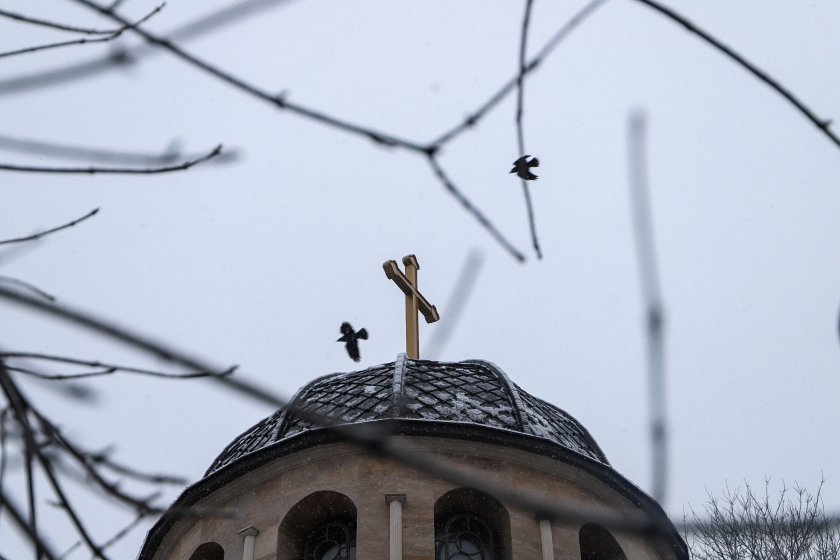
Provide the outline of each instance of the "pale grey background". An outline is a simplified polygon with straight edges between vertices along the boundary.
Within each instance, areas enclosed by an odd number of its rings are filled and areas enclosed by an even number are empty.
[[[357,368],[334,340],[343,319],[370,331],[360,368],[392,360],[403,348],[403,297],[382,273],[381,262],[412,252],[419,256],[421,289],[442,311],[467,253],[476,248],[486,256],[476,288],[441,359],[484,358],[499,364],[523,388],[569,411],[591,431],[617,470],[645,489],[650,487],[643,321],[627,190],[626,127],[630,110],[643,107],[649,116],[650,189],[667,315],[667,363],[672,475],[667,510],[679,519],[686,505],[702,506],[706,492],[744,481],[761,485],[765,476],[814,488],[824,475],[827,508],[840,512],[840,349],[837,324],[840,299],[840,151],[773,92],[684,30],[631,0],[612,0],[570,38],[526,83],[526,146],[542,163],[532,190],[545,259],[538,263],[531,253],[520,186],[508,170],[516,155],[512,96],[475,129],[447,147],[440,159],[460,187],[530,258],[524,266],[512,261],[439,185],[423,159],[273,109],[165,55],[126,69],[68,86],[1,98],[2,134],[94,146],[155,151],[177,136],[191,153],[222,142],[241,151],[239,162],[158,177],[2,175],[2,238],[33,232],[101,207],[101,215],[5,264],[0,272],[35,283],[67,302],[225,365],[241,364],[241,374],[287,396],[316,375]],[[515,73],[523,2],[412,2],[296,0],[190,43],[185,48],[295,102],[425,143],[455,124]],[[172,471],[196,480],[229,440],[272,411],[200,381],[178,382],[118,376],[88,383],[101,393],[97,406],[72,403],[41,384],[25,382],[27,393],[71,434],[93,448],[116,444],[119,458],[144,469]],[[840,116],[840,6],[836,2],[668,1],[782,81],[826,118]],[[157,365],[110,342],[2,304],[0,338],[5,349],[41,351],[140,365]],[[4,8],[71,22],[110,25],[69,1],[40,2],[3,1]],[[536,1],[530,45],[538,47],[584,3]],[[0,78],[101,52],[96,46],[0,61]],[[171,0],[148,28],[163,31],[226,3]],[[0,20],[0,51],[54,39],[59,35]],[[131,518],[85,500],[95,534],[104,540]],[[49,513],[50,539],[60,551],[76,540],[56,511]],[[3,517],[0,553],[21,559],[23,548]],[[136,531],[113,551],[116,558],[132,558],[146,529]],[[67,162],[2,151],[0,161],[61,165]],[[137,16],[155,5],[145,0],[131,0],[125,12]],[[67,558],[88,557],[80,547]]]

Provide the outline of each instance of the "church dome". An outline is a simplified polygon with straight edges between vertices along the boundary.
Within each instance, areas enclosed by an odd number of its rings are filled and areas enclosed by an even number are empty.
[[[566,412],[533,396],[512,383],[501,369],[486,361],[441,362],[425,360],[408,360],[401,354],[396,361],[355,372],[331,374],[317,379],[304,386],[291,400],[291,408],[339,419],[339,424],[355,424],[386,420],[398,421],[416,428],[424,423],[438,427],[462,428],[460,436],[469,439],[476,426],[497,431],[500,436],[510,432],[537,438],[540,442],[557,445],[605,465],[609,464],[601,449],[582,425]],[[208,476],[248,455],[283,442],[291,442],[302,433],[315,431],[319,428],[296,416],[285,406],[235,439],[215,460],[207,472]]]

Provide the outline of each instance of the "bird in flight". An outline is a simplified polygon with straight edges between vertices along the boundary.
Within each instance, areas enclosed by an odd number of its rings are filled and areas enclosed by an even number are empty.
[[[351,359],[357,362],[361,360],[358,344],[358,339],[368,340],[368,334],[365,328],[362,328],[358,331],[354,331],[353,327],[347,322],[342,322],[340,329],[342,336],[336,342],[345,342],[345,347]]]
[[[524,155],[516,160],[513,164],[513,167],[509,173],[516,173],[521,178],[525,180],[535,180],[539,177],[530,171],[530,167],[539,167],[539,162],[538,158],[534,157],[527,161],[532,156],[528,155]]]

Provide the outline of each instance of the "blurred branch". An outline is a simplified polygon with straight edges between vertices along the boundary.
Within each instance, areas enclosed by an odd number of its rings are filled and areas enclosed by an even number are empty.
[[[186,478],[163,474],[158,474],[144,473],[116,462],[111,459],[108,452],[103,452],[95,453],[87,452],[86,454],[93,463],[100,465],[111,470],[116,473],[121,474],[140,481],[156,484],[164,484],[182,486],[188,483]]]
[[[143,520],[148,516],[144,514],[138,514],[131,522],[122,529],[115,534],[112,538],[105,542],[101,545],[101,549],[104,550],[108,548],[123,538]]]
[[[649,394],[650,428],[652,463],[652,492],[654,499],[664,506],[666,496],[668,471],[665,377],[664,337],[665,325],[653,230],[653,219],[650,207],[647,173],[646,142],[646,123],[644,113],[638,112],[630,117],[628,137],[628,158],[630,197],[636,245],[636,252],[645,316]]]
[[[137,25],[144,23],[160,11],[165,4],[161,4],[142,18],[133,23],[125,25],[108,35],[97,38],[83,38],[74,40],[64,41],[46,44],[10,51],[0,52],[0,58],[32,53],[64,47],[107,42],[113,41],[120,36],[127,30]]]
[[[158,165],[171,163],[180,157],[181,152],[177,142],[173,141],[160,154],[108,150],[82,147],[0,135],[0,149],[10,150],[59,158],[80,159],[111,163],[115,162],[144,165]],[[224,155],[229,155],[231,150],[226,150]]]
[[[59,556],[54,552],[44,537],[36,532],[33,532],[31,528],[17,504],[15,504],[11,496],[7,495],[4,490],[0,487],[0,510],[4,510],[8,512],[12,520],[21,532],[32,544],[37,553],[47,558],[47,560],[58,560]]]
[[[0,9],[0,17],[4,17],[25,23],[46,27],[57,30],[90,35],[111,35],[121,30],[119,29],[102,30],[86,27],[70,25],[41,19],[15,13]]]
[[[638,533],[651,533],[670,534],[671,526],[665,517],[661,518],[644,509],[637,512],[612,513],[596,511],[576,505],[561,504],[523,493],[517,489],[475,476],[462,468],[408,448],[377,427],[368,424],[354,425],[337,424],[340,420],[297,407],[246,381],[232,377],[215,377],[209,377],[222,386],[276,408],[286,407],[290,413],[335,434],[342,439],[378,456],[388,457],[458,485],[465,485],[490,494],[503,502],[548,518],[578,523],[593,522],[611,530]],[[63,306],[51,305],[0,286],[0,298],[63,319],[182,366],[203,371],[212,371],[216,369],[195,358],[190,357],[172,348],[132,333],[125,329],[87,314]]]
[[[525,0],[525,8],[522,25],[519,55],[519,69],[517,79],[517,105],[515,117],[519,157],[526,155],[525,149],[523,119],[524,107],[524,80],[526,69],[527,39],[531,13],[533,5],[533,0]],[[526,205],[529,227],[532,240],[532,244],[538,259],[542,258],[540,247],[537,235],[532,201],[528,181],[522,178],[520,180]]]
[[[5,276],[0,276],[0,282],[17,286],[31,292],[40,297],[52,302],[56,300],[56,298],[50,294],[31,284],[22,280],[16,278]]]
[[[38,353],[16,352],[0,352],[0,359],[21,358],[49,361],[94,368],[102,368],[102,371],[89,372],[70,374],[46,374],[7,365],[8,369],[32,375],[42,379],[59,380],[107,375],[120,372],[172,379],[191,379],[212,376],[224,376],[233,374],[238,366],[233,366],[221,372],[202,372],[170,373],[109,364],[97,361],[82,360],[68,357]]]
[[[82,62],[69,65],[64,64],[52,70],[37,72],[0,81],[0,95],[25,91],[72,82],[120,67],[130,61],[136,61],[141,58],[161,52],[147,42],[134,47],[124,49]],[[210,31],[229,25],[243,18],[275,5],[288,2],[290,0],[247,0],[235,2],[229,6],[211,13],[174,29],[164,35],[171,40],[184,40],[200,36]],[[109,9],[116,10],[119,3],[115,2]]]
[[[132,496],[120,490],[117,484],[109,481],[94,467],[96,461],[91,459],[89,454],[66,438],[54,424],[38,411],[30,407],[33,414],[38,420],[45,435],[53,442],[70,454],[89,476],[96,486],[118,502],[131,508],[136,512],[145,514],[154,513],[163,513],[162,509],[155,506],[150,502],[158,495],[154,494],[146,498]]]
[[[428,154],[428,161],[435,174],[446,189],[461,203],[462,207],[478,221],[496,240],[504,248],[519,262],[524,262],[525,258],[523,254],[510,243],[501,233],[466,197],[455,185],[442,168],[433,154]]]
[[[28,236],[4,240],[0,240],[0,245],[6,244],[26,242],[36,240],[48,235],[74,226],[92,217],[98,213],[100,209],[96,208],[83,216],[72,221],[54,228],[36,233]]]
[[[466,258],[450,295],[444,308],[448,311],[439,323],[437,328],[433,330],[424,348],[422,355],[427,356],[431,360],[437,360],[445,348],[461,317],[468,301],[475,287],[476,282],[483,266],[484,256],[480,250],[471,249]]]
[[[477,109],[471,113],[460,123],[440,136],[432,142],[430,146],[441,147],[474,126],[516,88],[521,76],[526,76],[535,70],[548,55],[582,23],[608,0],[592,0],[563,25],[528,63],[525,68],[507,82],[483,104]]]
[[[68,174],[155,174],[187,170],[192,167],[217,157],[222,153],[222,145],[220,144],[207,154],[192,160],[186,161],[177,165],[143,168],[119,167],[83,167],[79,168],[26,166],[22,165],[0,164],[0,170],[24,172]]]
[[[645,5],[684,27],[688,31],[694,34],[713,47],[740,65],[762,82],[770,87],[783,97],[837,146],[840,147],[840,138],[830,131],[831,119],[821,119],[787,88],[728,46],[675,11],[652,0],[634,0]]]
[[[0,388],[9,406],[0,413],[0,491],[4,490],[2,484],[5,468],[8,409],[12,410],[24,448],[25,474],[30,504],[30,518],[28,523],[18,514],[19,524],[26,534],[30,535],[36,549],[36,557],[41,558],[45,549],[37,521],[34,494],[34,473],[31,462],[36,459],[58,501],[54,504],[65,512],[81,538],[94,557],[105,559],[104,549],[126,535],[140,521],[136,519],[103,545],[97,545],[82,519],[79,510],[71,503],[59,477],[62,472],[65,477],[77,471],[68,471],[61,454],[71,458],[72,462],[80,468],[86,482],[90,482],[87,489],[103,491],[105,496],[131,508],[139,519],[155,514],[160,514],[164,510],[151,504],[157,493],[147,497],[134,497],[119,489],[119,483],[109,481],[99,471],[100,467],[149,484],[184,484],[183,480],[167,475],[144,473],[111,460],[107,452],[92,453],[83,449],[65,437],[55,425],[32,405],[9,374],[4,360],[5,356],[0,356]],[[55,361],[88,364],[81,361],[46,355],[33,356]],[[134,372],[148,373],[146,369],[125,368]],[[49,558],[53,558],[55,554],[48,553]],[[4,494],[4,501],[0,505],[6,506]]]
[[[42,452],[40,447],[35,442],[35,431],[30,424],[28,416],[29,411],[35,412],[9,376],[2,361],[0,359],[0,387],[14,412],[22,431],[27,458],[27,480],[30,497],[30,522],[31,532],[35,535],[39,535],[35,512],[33,492],[34,478],[30,463],[33,454],[40,465],[62,507],[94,556],[98,558],[105,558],[91,537],[74,508],[68,500],[60,483],[54,474],[50,461]],[[40,558],[40,540],[36,540],[36,556]]]

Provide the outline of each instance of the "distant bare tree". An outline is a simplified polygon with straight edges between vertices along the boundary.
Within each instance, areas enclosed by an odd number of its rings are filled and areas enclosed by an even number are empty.
[[[692,557],[698,560],[837,560],[840,556],[840,528],[826,516],[821,496],[822,481],[814,495],[796,484],[792,489],[784,486],[775,494],[770,492],[770,481],[766,480],[763,495],[756,494],[749,485],[745,484],[744,489],[726,490],[720,497],[710,496],[705,506],[706,520],[700,524],[697,514],[692,511],[696,524],[696,531],[687,538]]]

